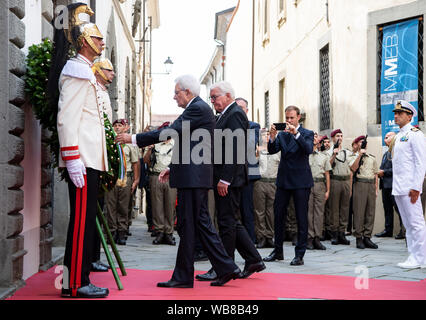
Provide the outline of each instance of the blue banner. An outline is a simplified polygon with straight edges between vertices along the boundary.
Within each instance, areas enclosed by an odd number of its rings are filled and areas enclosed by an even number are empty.
[[[407,21],[387,26],[383,28],[381,86],[381,108],[382,142],[385,134],[391,131],[398,132],[399,128],[394,122],[394,115],[392,111],[397,100],[406,100],[414,106],[418,111],[418,32],[419,24],[417,19]],[[418,115],[412,121],[413,126],[418,124]]]

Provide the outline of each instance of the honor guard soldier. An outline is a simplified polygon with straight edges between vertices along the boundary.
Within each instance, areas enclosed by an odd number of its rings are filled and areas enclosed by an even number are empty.
[[[330,219],[331,244],[336,245],[340,244],[349,245],[350,241],[346,239],[345,234],[348,223],[350,197],[352,188],[352,175],[349,164],[349,158],[352,154],[352,152],[342,147],[343,134],[340,129],[336,129],[331,134],[333,145],[330,149],[330,163],[332,167],[330,193],[329,203],[330,215]]]
[[[325,203],[329,196],[330,186],[330,172],[332,169],[330,164],[328,155],[320,151],[320,141],[317,133],[314,134],[314,148],[313,153],[309,155],[309,162],[311,169],[314,182],[309,200],[308,219],[308,240],[307,249],[313,250],[312,249],[324,250],[327,248],[320,242],[320,238],[322,235],[323,229],[324,211]]]
[[[394,140],[393,153],[393,178],[392,193],[399,208],[402,220],[406,230],[406,239],[409,256],[406,261],[398,264],[399,267],[408,269],[419,268],[426,268],[426,227],[420,197],[424,180],[426,167],[426,143],[424,134],[417,128],[413,127],[411,124],[412,119],[417,116],[417,110],[407,101],[401,100],[396,103],[393,111],[396,124],[400,127],[400,131],[396,136]]]
[[[366,153],[367,144],[365,136],[358,136],[353,143],[356,151],[357,152],[350,157],[350,168],[354,174],[353,177],[354,181],[353,190],[354,230],[353,234],[356,239],[356,247],[359,249],[363,249],[367,248],[378,249],[377,245],[371,241],[371,236],[373,229],[375,216],[376,198],[378,194],[378,167],[377,162],[374,156]]]
[[[99,189],[99,182],[100,172],[108,170],[108,165],[102,107],[97,103],[98,88],[95,77],[91,69],[94,59],[100,55],[104,47],[103,36],[95,24],[82,22],[77,16],[81,13],[94,14],[86,4],[77,3],[67,6],[69,24],[55,30],[55,45],[51,70],[48,83],[51,100],[55,100],[55,94],[59,88],[59,95],[56,100],[58,112],[57,117],[57,130],[60,148],[59,167],[64,168],[69,190],[70,208],[70,217],[65,250],[64,260],[65,270],[63,281],[62,296],[69,297],[98,298],[107,296],[109,292],[107,288],[99,288],[90,283],[89,274],[92,267],[94,235],[96,231],[97,196]],[[70,44],[78,54],[67,61]]]

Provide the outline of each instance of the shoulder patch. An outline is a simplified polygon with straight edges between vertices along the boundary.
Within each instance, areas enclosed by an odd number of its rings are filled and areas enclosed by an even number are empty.
[[[420,131],[420,129],[416,127],[412,127],[414,128],[411,128],[411,131],[415,132]]]

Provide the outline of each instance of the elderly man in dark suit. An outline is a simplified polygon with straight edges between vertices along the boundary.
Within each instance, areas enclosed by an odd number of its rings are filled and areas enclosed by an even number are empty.
[[[179,288],[192,288],[194,279],[194,245],[196,232],[210,261],[218,276],[216,280],[211,283],[212,286],[221,286],[232,279],[238,278],[241,271],[226,252],[221,240],[212,224],[208,210],[208,191],[213,185],[212,142],[215,119],[211,108],[199,97],[200,87],[199,83],[192,75],[185,75],[176,79],[174,98],[179,106],[186,110],[167,128],[131,136],[122,134],[116,138],[116,142],[127,143],[131,142],[141,147],[157,143],[171,136],[176,140],[172,161],[170,168],[163,171],[159,177],[160,181],[165,182],[170,178],[170,186],[177,189],[178,206],[177,210],[178,232],[180,239],[175,268],[170,281],[157,283],[158,287]],[[199,138],[193,141],[194,136]]]
[[[219,233],[227,253],[233,258],[236,248],[245,261],[245,266],[240,278],[246,278],[255,272],[260,272],[266,268],[248,233],[238,217],[239,212],[242,188],[248,184],[247,151],[246,153],[248,121],[246,114],[237,104],[234,99],[234,92],[231,85],[227,82],[219,82],[210,87],[210,97],[215,109],[219,114],[217,118],[214,138],[215,142],[214,187]],[[214,267],[205,274],[198,275],[197,279],[206,281],[215,279],[217,272]],[[222,153],[217,153],[220,148]]]
[[[300,109],[295,106],[290,106],[285,109],[286,121],[286,128],[284,132],[278,133],[274,125],[271,126],[270,135],[270,140],[268,144],[268,152],[273,155],[281,150],[281,158],[276,183],[277,187],[274,204],[274,215],[275,247],[272,253],[263,260],[267,262],[284,259],[283,248],[283,243],[284,239],[283,234],[289,201],[291,196],[293,196],[295,207],[297,223],[297,243],[295,249],[295,257],[290,264],[298,266],[304,264],[303,258],[307,247],[308,229],[308,203],[310,194],[310,190],[313,186],[313,178],[309,163],[309,156],[313,151],[313,146],[314,132],[303,128],[299,123],[301,117],[300,113]]]

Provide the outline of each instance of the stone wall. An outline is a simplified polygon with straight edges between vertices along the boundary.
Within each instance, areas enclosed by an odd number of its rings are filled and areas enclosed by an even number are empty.
[[[23,226],[23,216],[20,212],[23,208],[24,193],[20,188],[23,184],[24,171],[19,164],[24,157],[24,141],[20,136],[24,130],[24,113],[21,107],[25,100],[23,76],[25,72],[25,54],[21,51],[25,43],[25,24],[21,21],[25,14],[25,0],[8,0],[0,2],[0,41],[3,47],[0,57],[0,144],[4,149],[0,153],[0,298],[15,290],[24,284],[22,279],[23,267],[23,257],[27,252],[23,249],[24,239],[21,233]]]

